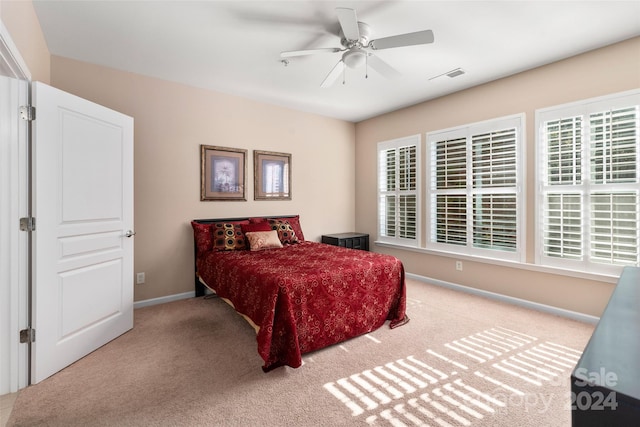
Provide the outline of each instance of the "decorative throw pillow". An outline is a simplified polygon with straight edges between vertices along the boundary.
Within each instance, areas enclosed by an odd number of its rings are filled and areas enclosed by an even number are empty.
[[[282,244],[278,238],[277,232],[274,230],[269,231],[262,231],[250,232],[246,233],[246,237],[249,243],[249,247],[251,251],[258,251],[267,249],[278,248],[283,248]]]
[[[225,223],[215,223],[212,225],[213,245],[213,250],[219,251],[230,250],[241,250],[246,249],[245,235],[242,231],[241,224]]]
[[[194,233],[194,238],[196,246],[198,253],[203,253],[212,250],[212,242],[211,225],[199,223],[193,220],[191,223]]]
[[[299,215],[288,217],[274,217],[269,220],[275,220],[288,221],[294,231],[299,242],[305,241],[304,236],[299,220]]]
[[[271,231],[272,229],[269,223],[265,221],[258,223],[242,224],[241,228],[244,233],[250,232],[265,231]]]
[[[281,243],[286,244],[293,244],[298,243],[298,239],[291,225],[288,220],[278,220],[270,219],[269,222],[273,230],[277,231],[278,237]]]

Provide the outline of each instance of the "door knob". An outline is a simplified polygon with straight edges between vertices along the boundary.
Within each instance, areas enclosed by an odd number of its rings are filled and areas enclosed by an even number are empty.
[[[125,234],[125,236],[129,238],[135,235],[136,233],[130,230],[128,230]]]

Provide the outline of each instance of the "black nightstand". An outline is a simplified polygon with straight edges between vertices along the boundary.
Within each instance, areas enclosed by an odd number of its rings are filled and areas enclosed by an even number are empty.
[[[369,249],[369,235],[367,234],[352,232],[348,233],[342,233],[334,234],[322,235],[322,243],[348,248],[357,249],[368,251]]]

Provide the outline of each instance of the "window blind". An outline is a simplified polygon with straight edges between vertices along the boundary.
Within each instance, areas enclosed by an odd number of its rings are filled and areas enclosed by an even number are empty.
[[[495,132],[491,132],[472,136],[473,180],[473,186],[476,188],[513,186],[516,183],[516,129],[504,129]]]
[[[539,186],[540,198],[543,202],[540,224],[539,251],[541,255],[539,262],[543,264],[559,265],[575,263],[577,268],[598,272],[612,272],[613,266],[640,265],[640,256],[637,243],[640,236],[640,185],[639,175],[640,163],[640,94],[607,97],[538,112],[541,148],[544,155],[539,158],[539,168],[542,179]]]
[[[429,222],[430,226],[429,241],[445,250],[479,254],[504,258],[504,252],[512,252],[505,258],[518,260],[522,257],[519,242],[520,206],[522,202],[518,195],[521,176],[519,146],[521,139],[522,115],[464,126],[428,135],[430,166],[430,207]]]
[[[466,245],[467,236],[466,195],[467,169],[467,143],[466,138],[455,138],[434,142],[434,155],[432,161],[432,169],[434,173],[435,188],[447,194],[435,194],[435,225],[433,238],[436,242],[457,245]]]
[[[382,240],[404,242],[410,241],[417,246],[418,230],[418,167],[419,136],[383,142],[378,145],[378,156],[379,204],[378,208],[379,236]]]

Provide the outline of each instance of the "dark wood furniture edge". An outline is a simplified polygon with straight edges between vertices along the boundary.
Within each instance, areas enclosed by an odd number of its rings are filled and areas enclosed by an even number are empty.
[[[602,315],[581,357],[571,375],[571,400],[572,426],[599,426],[607,425],[614,426],[640,425],[640,373],[637,368],[640,357],[640,343],[637,338],[640,334],[640,267],[625,267]]]
[[[342,233],[337,233],[323,234],[321,237],[321,242],[324,243],[337,246],[362,250],[369,251],[369,240],[370,236],[368,233],[356,232],[344,232]],[[356,247],[355,245],[348,246],[350,245],[346,241],[354,241],[356,240],[360,241],[364,243],[364,245]],[[340,244],[340,241],[344,241],[346,243],[344,245]]]

